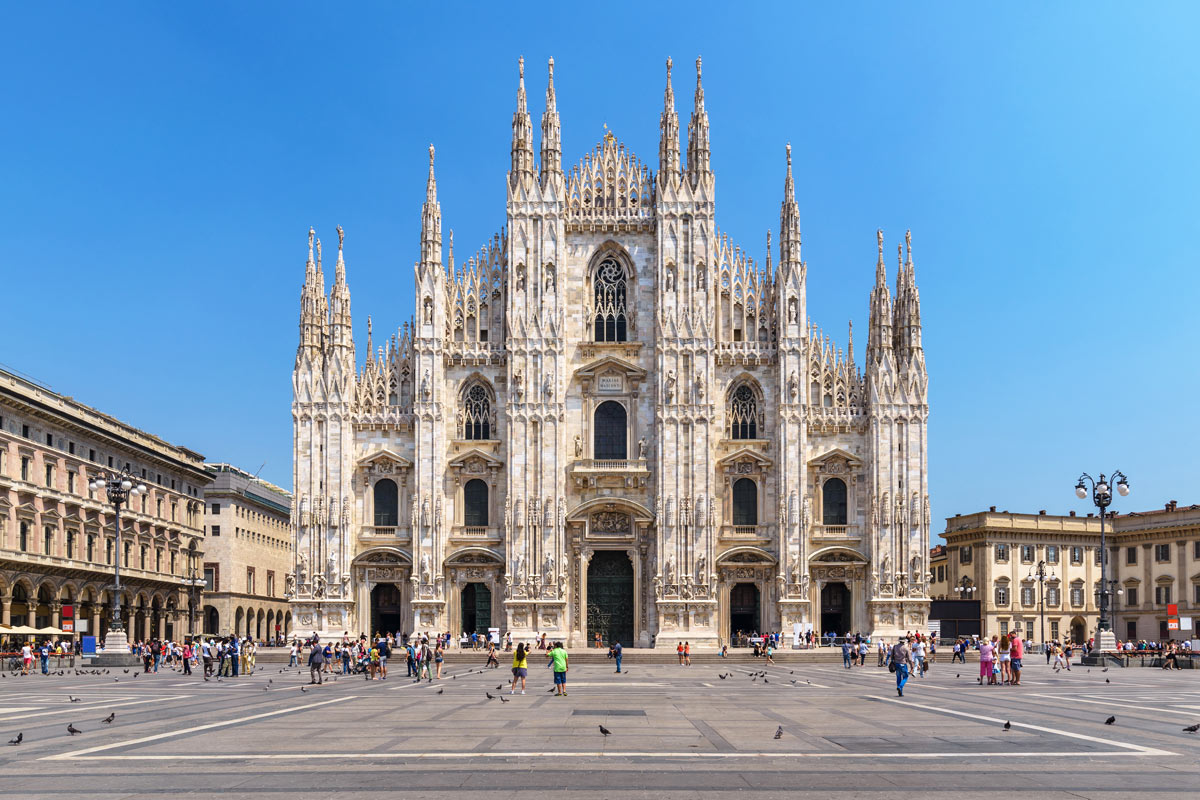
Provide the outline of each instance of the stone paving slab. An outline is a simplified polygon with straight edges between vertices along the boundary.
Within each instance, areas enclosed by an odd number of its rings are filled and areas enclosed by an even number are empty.
[[[484,791],[493,798],[546,789],[563,796],[683,797],[762,791],[786,792],[788,796],[883,796],[900,788],[928,795],[986,785],[1068,786],[1075,797],[1121,796],[1114,786],[1175,793],[1200,791],[1200,737],[1181,733],[1182,726],[1200,721],[1200,682],[1194,673],[1052,673],[1035,665],[1026,671],[1026,687],[979,687],[968,670],[940,665],[897,699],[891,674],[873,667],[845,670],[836,665],[767,667],[769,683],[749,678],[761,665],[747,661],[713,667],[643,666],[635,679],[593,666],[573,667],[565,699],[549,695],[550,674],[532,670],[527,696],[498,697],[506,673],[454,665],[440,684],[414,684],[395,674],[386,682],[347,678],[309,688],[306,674],[272,668],[242,679],[206,682],[169,672],[114,681],[111,676],[32,677],[0,681],[0,742],[24,731],[24,744],[0,749],[0,786],[21,796],[54,797],[86,785],[89,797],[156,797],[183,791],[253,797],[297,796],[318,785],[364,794],[447,797]],[[67,721],[85,731],[78,737],[66,735]],[[118,715],[111,727],[99,722],[111,710]],[[1102,724],[1108,714],[1118,715],[1117,726]],[[71,705],[68,693],[85,701]]]

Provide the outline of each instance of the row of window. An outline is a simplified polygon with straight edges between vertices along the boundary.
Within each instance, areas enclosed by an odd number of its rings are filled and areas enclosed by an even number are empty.
[[[65,532],[63,555],[66,559],[74,560],[80,558],[86,562],[97,563],[96,554],[97,537],[93,534],[87,534],[84,538],[82,551],[78,552],[79,537],[77,531],[69,530]],[[33,524],[21,520],[18,525],[17,549],[23,553],[35,554]],[[56,556],[55,549],[57,542],[57,528],[50,526],[44,526],[40,543],[40,555]],[[164,548],[153,548],[153,571],[164,572]],[[143,570],[149,569],[150,545],[139,545],[139,568]],[[130,567],[133,542],[127,540],[123,542],[123,566]],[[178,574],[178,552],[173,550],[167,553],[170,574]],[[114,539],[105,538],[105,564],[111,565],[113,557]]]
[[[1163,605],[1172,603],[1172,587],[1169,583],[1154,586],[1154,604]],[[1121,598],[1121,604],[1127,607],[1133,607],[1139,605],[1139,596],[1138,587],[1126,587]],[[1021,587],[1021,605],[1026,606],[1033,606],[1037,604],[1036,588],[1031,586]],[[1060,589],[1052,586],[1045,589],[1044,602],[1046,606],[1057,607],[1060,601]],[[1070,604],[1075,607],[1084,606],[1084,587],[1072,586],[1070,590]],[[995,604],[1002,606],[1009,604],[1009,589],[1005,586],[996,586],[995,591]],[[1193,588],[1193,602],[1200,605],[1200,583],[1194,583]]]
[[[756,481],[749,478],[740,478],[733,483],[732,490],[733,509],[732,522],[734,526],[756,526],[758,522],[758,490]],[[489,491],[488,483],[480,479],[470,479],[463,488],[464,506],[463,525],[470,527],[483,527],[488,525]],[[376,482],[373,489],[374,511],[374,525],[380,527],[394,527],[399,524],[398,489],[394,481],[385,478]],[[839,478],[830,478],[823,485],[823,519],[825,525],[847,525],[847,485]],[[212,526],[214,536],[219,535],[219,527]]]
[[[1153,554],[1156,563],[1170,563],[1172,559],[1172,545],[1167,543],[1153,545]],[[1023,563],[1032,563],[1036,561],[1036,547],[1032,545],[1019,545],[1020,558]],[[1010,545],[997,543],[994,547],[995,562],[1008,562],[1010,555]],[[1058,564],[1060,557],[1060,548],[1056,545],[1045,545],[1045,561],[1049,564]],[[1083,564],[1085,548],[1080,546],[1067,547],[1071,564]],[[972,564],[973,547],[968,545],[958,547],[959,564]],[[1137,565],[1139,545],[1126,547],[1126,565]],[[1193,558],[1200,561],[1200,540],[1193,541]],[[1094,551],[1095,564],[1100,564],[1101,550],[1097,547]]]
[[[290,525],[287,519],[282,520],[275,516],[253,510],[234,503],[232,506],[236,516],[265,525],[281,528],[286,528]],[[221,514],[221,502],[211,502],[208,507],[212,515],[216,516]]]
[[[51,432],[41,432],[46,445],[73,456],[77,454],[76,442],[67,440],[62,436],[57,437]],[[177,480],[169,476],[164,480],[162,473],[154,473],[154,481],[162,487],[177,491]],[[27,440],[34,440],[35,432],[28,423],[20,423],[20,435]],[[96,464],[101,464],[101,457],[94,448],[88,448],[87,460]],[[107,465],[110,469],[120,470],[123,466],[111,455],[106,455]],[[198,489],[179,481],[185,493],[191,496],[198,496]],[[144,480],[152,480],[151,475],[146,468],[141,468],[140,477]],[[0,448],[0,474],[6,474],[3,470],[3,457],[7,450]],[[5,430],[6,422],[5,417],[0,414],[0,430]],[[124,462],[124,469],[132,469],[131,462]],[[12,433],[17,433],[16,423],[11,423]],[[50,485],[50,480],[47,476],[47,485]],[[23,475],[22,480],[30,480]]]

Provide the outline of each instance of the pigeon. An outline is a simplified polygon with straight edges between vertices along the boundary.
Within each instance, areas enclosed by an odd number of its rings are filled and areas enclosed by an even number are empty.
[[[488,692],[484,692],[488,700],[491,700],[496,698]]]
[[[114,678],[114,682],[119,682],[120,679],[118,678]]]
[[[137,676],[141,673],[137,672],[134,672],[132,676],[134,678],[139,677]]]
[[[101,722],[105,724],[110,724],[114,721],[115,717],[115,712],[113,712]]]
[[[720,675],[719,673],[719,678],[722,680],[724,680],[728,677],[723,673],[721,673]]]
[[[1104,723],[1106,725],[1111,725],[1115,724],[1116,718],[1115,716],[1109,716]]]
[[[790,670],[792,671],[789,671],[789,674],[794,674],[794,670]]]
[[[301,686],[301,692],[304,693],[308,692],[307,691],[306,687]]]
[[[17,736],[13,739],[9,740],[8,745],[19,745],[23,740],[23,732],[19,732]]]
[[[770,681],[766,678],[764,678],[764,684],[770,683],[768,682]]]
[[[1110,669],[1107,667],[1106,667],[1102,669],[1102,672],[1106,672]]]
[[[1184,728],[1182,732],[1195,733],[1200,731],[1200,723],[1195,724]]]
[[[74,727],[73,724],[68,724],[67,729],[68,733],[72,736],[77,734],[82,733],[82,731]]]
[[[1110,679],[1105,678],[1107,679],[1105,679],[1106,684],[1110,684],[1111,683]]]
[[[269,691],[269,687],[264,686],[263,689],[263,691]]]
[[[80,702],[82,698],[77,698],[70,695],[68,695],[69,699],[69,702],[73,703]]]
[[[498,698],[500,699],[502,703],[506,703],[510,701],[507,698],[502,695]]]
[[[122,671],[126,674],[127,674],[131,671],[127,668],[126,668]]]
[[[1003,726],[1003,730],[1007,731],[1011,729],[1011,723],[1010,721],[1006,721]]]
[[[437,692],[437,694],[441,695],[442,694],[444,693],[444,688],[439,688]]]
[[[599,725],[599,729],[603,736],[607,737],[613,733],[602,725]]]
[[[503,687],[503,685],[498,685],[495,690],[497,691],[501,691]]]
[[[779,726],[776,731],[773,738],[777,740],[782,738],[783,730],[782,726]]]
[[[547,690],[547,693],[552,693],[556,690],[553,688]]]
[[[274,682],[273,681],[272,679],[268,679],[268,685],[270,685]],[[336,680],[336,675],[334,679]]]

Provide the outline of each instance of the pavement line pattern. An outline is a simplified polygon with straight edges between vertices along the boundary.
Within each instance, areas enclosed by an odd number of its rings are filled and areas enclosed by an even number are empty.
[[[1177,755],[1172,752],[1159,749],[1066,731],[1028,723],[1011,722],[1012,727],[1017,727],[1122,748],[1138,755]],[[944,708],[930,708],[923,706],[914,706],[932,713],[949,714],[979,721],[992,722],[999,725],[1005,724],[1006,720]],[[871,699],[911,707],[915,707],[910,703],[906,703],[898,699],[878,696],[867,696]],[[1113,753],[1107,753],[1103,755],[1116,755]]]
[[[155,703],[167,700],[185,699],[192,695],[173,695],[164,697],[113,703],[109,703],[101,701],[95,701],[88,705],[73,705],[68,708],[29,714],[16,714],[0,717],[0,722],[15,720],[23,721],[35,718],[55,715],[70,714],[78,716],[84,712],[150,703]]]
[[[39,760],[117,761],[270,761],[331,759],[360,760],[474,760],[482,758],[507,759],[617,758],[656,761],[667,759],[760,759],[764,758],[845,759],[896,759],[900,760],[963,759],[962,751],[942,753],[848,753],[824,752],[670,752],[650,755],[643,751],[475,752],[459,752],[300,753],[278,754],[241,754],[79,755],[74,753],[45,757]],[[969,758],[1078,758],[1093,759],[1099,756],[1136,756],[1162,754],[1167,752],[1147,748],[1147,752],[1114,751],[1060,752],[1047,751],[1025,752],[971,752]]]
[[[1189,718],[1197,717],[1194,711],[1183,711],[1160,707],[1149,708],[1143,703],[1131,703],[1109,700],[1090,699],[1085,695],[1072,697],[1073,701],[1145,711],[1155,714],[1164,713],[1173,714]],[[1033,693],[1031,696],[1062,700],[1061,696],[1039,693]]]
[[[300,711],[356,699],[358,696],[351,695],[344,697],[252,715],[224,721],[207,724],[145,737],[48,756],[38,759],[47,761],[68,760],[85,756],[92,753],[156,741],[202,731]]]

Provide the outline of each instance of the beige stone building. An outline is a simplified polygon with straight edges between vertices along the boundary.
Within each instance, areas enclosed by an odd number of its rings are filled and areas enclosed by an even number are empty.
[[[218,463],[204,465],[213,480],[204,493],[204,528],[206,539],[204,551],[203,576],[204,583],[203,632],[209,634],[231,634],[268,640],[291,631],[285,576],[291,571],[294,551],[290,525],[291,493],[232,465]]]
[[[1114,534],[1107,540],[1111,548],[1110,565],[1114,565],[1121,594],[1117,595],[1113,629],[1119,639],[1160,641],[1166,639],[1197,639],[1195,624],[1200,621],[1200,505],[1181,506],[1171,500],[1162,509],[1116,515],[1113,519]],[[1189,630],[1174,630],[1169,627],[1168,604],[1177,604],[1178,618],[1192,618],[1194,627]]]
[[[551,61],[538,159],[521,63],[508,169],[491,173],[508,195],[496,236],[464,262],[455,261],[452,235],[444,238],[432,147],[416,257],[416,317],[376,349],[369,318],[365,359],[356,359],[341,228],[333,286],[327,295],[319,242],[310,231],[293,381],[295,586],[293,609],[298,631],[422,630],[542,632],[577,645],[596,635],[637,647],[683,639],[710,646],[741,632],[802,629],[888,633],[924,626],[928,609],[927,378],[911,240],[899,245],[893,295],[879,232],[862,268],[874,272],[865,359],[856,363],[852,334],[841,347],[810,322],[790,146],[786,152],[776,251],[769,234],[762,266],[718,228],[715,173],[699,61],[685,149],[668,60],[656,171],[609,132],[573,167],[564,165]]]
[[[929,549],[929,566],[930,572],[929,593],[930,599],[959,599],[957,593],[951,595],[948,577],[948,552],[945,545],[937,545]]]
[[[125,629],[131,640],[153,637],[181,638],[189,631],[189,587],[185,583],[191,565],[198,567],[204,548],[202,536],[202,495],[211,479],[199,454],[171,444],[18,375],[0,371],[0,623],[39,627],[70,627],[78,634],[102,637],[108,630],[115,559],[120,559],[122,592],[120,600]],[[92,492],[88,484],[103,472],[117,472],[127,467],[149,489],[121,510],[121,542],[117,546],[113,507],[102,492]]]
[[[1083,642],[1094,632],[1099,616],[1096,588],[1099,584],[1100,518],[1093,516],[1030,514],[997,512],[993,506],[989,511],[950,517],[943,534],[946,550],[946,579],[942,593],[949,599],[979,600],[982,634],[988,636],[1016,631],[1041,641],[1043,612],[1046,638],[1068,637]],[[1046,581],[1039,582],[1036,572],[1039,561],[1045,563]]]

